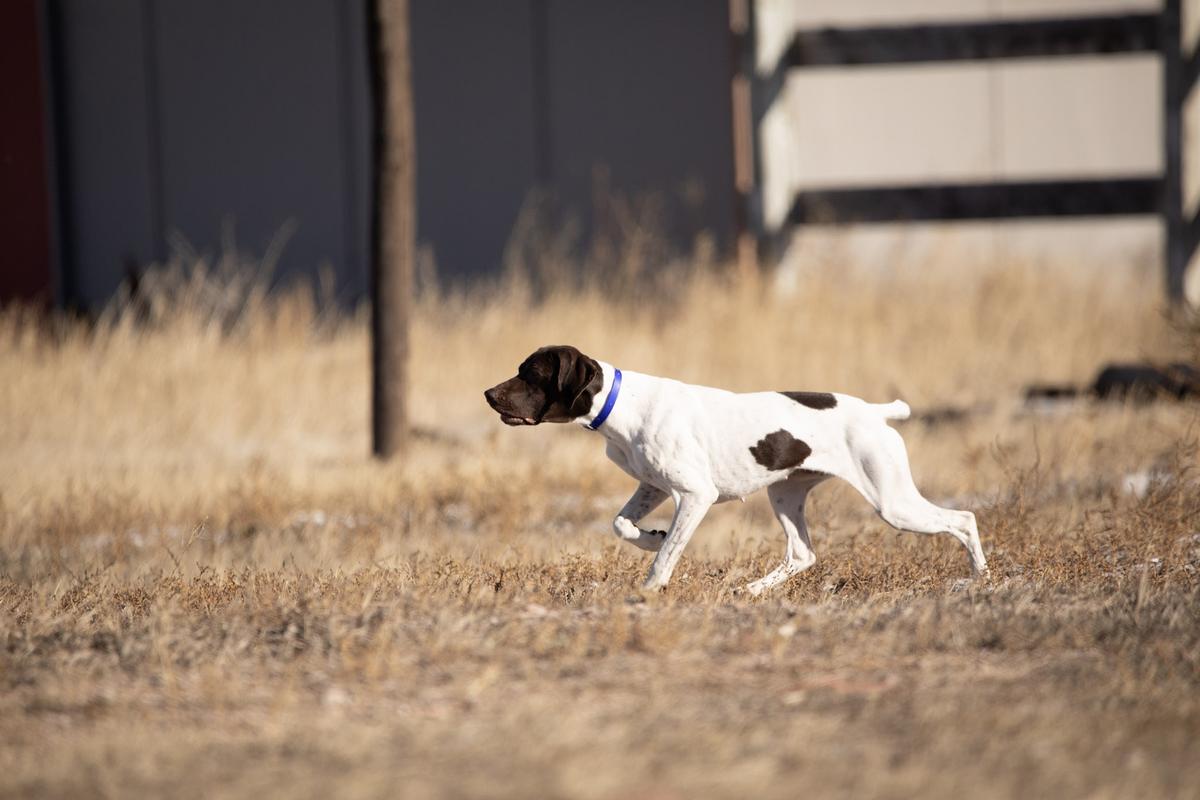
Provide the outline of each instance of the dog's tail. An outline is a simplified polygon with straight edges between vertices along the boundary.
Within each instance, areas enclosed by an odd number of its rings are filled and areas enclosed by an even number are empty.
[[[884,404],[871,404],[869,405],[883,415],[884,418],[890,420],[904,420],[909,418],[911,414],[911,410],[908,404],[901,400],[896,400],[892,402]]]

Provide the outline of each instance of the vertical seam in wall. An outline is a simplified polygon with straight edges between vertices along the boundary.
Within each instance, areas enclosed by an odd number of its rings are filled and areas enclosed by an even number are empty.
[[[162,127],[157,48],[158,31],[154,0],[142,0],[141,6],[147,147],[148,187],[152,238],[151,245],[152,258],[160,262],[166,261],[165,230],[165,183],[162,141]]]
[[[548,5],[546,0],[530,0],[532,82],[534,142],[534,158],[537,183],[543,188],[549,186],[552,180],[552,157],[550,127],[549,48],[548,25]]]
[[[985,61],[987,89],[987,132],[988,142],[987,165],[988,183],[1000,183],[1005,181],[1004,158],[1004,141],[1007,133],[1004,123],[1003,91],[1004,87],[1004,59],[990,58]],[[996,265],[1002,263],[1008,240],[1003,234],[997,221],[992,219],[987,236],[991,258]],[[997,0],[988,0],[986,9],[988,22],[993,22],[1000,18]]]
[[[1163,169],[1160,194],[1160,209],[1165,233],[1164,254],[1165,290],[1169,301],[1183,300],[1184,279],[1190,258],[1194,251],[1183,215],[1182,172],[1182,120],[1181,116],[1183,97],[1181,71],[1183,67],[1180,37],[1181,5],[1180,0],[1165,0],[1159,18],[1159,45],[1163,73],[1161,90],[1163,121]]]
[[[66,91],[66,50],[63,44],[61,0],[47,0],[42,4],[39,22],[42,40],[42,75],[47,90],[44,110],[47,141],[47,177],[50,205],[51,262],[54,280],[54,297],[59,306],[77,305],[77,279],[71,243],[74,235],[69,204],[70,184]]]
[[[351,270],[359,266],[356,222],[359,216],[358,199],[358,176],[355,170],[353,154],[354,126],[350,104],[352,85],[350,58],[350,3],[339,0],[331,0],[335,11],[337,28],[335,38],[336,57],[339,73],[337,95],[335,102],[341,119],[340,132],[340,156],[342,161],[343,219],[343,253],[344,263],[339,267],[333,264],[334,272],[349,276]]]

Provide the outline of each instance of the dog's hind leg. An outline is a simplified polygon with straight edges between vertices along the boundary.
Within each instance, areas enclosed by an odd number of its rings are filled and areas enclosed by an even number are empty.
[[[805,519],[805,506],[808,492],[825,477],[797,476],[772,485],[767,489],[772,508],[784,531],[787,540],[785,561],[764,577],[749,584],[744,588],[752,595],[757,595],[776,586],[796,574],[812,566],[816,561]]]
[[[884,424],[872,429],[869,436],[855,437],[849,442],[852,453],[857,460],[857,475],[846,477],[875,507],[883,519],[897,529],[926,534],[946,533],[960,542],[967,551],[974,573],[981,576],[987,574],[987,564],[981,544],[974,513],[935,506],[922,496],[913,481],[904,444],[900,434]]]
[[[660,505],[667,497],[667,493],[643,481],[613,521],[614,533],[623,540],[627,541],[644,550],[656,552],[660,550],[666,538],[666,531],[640,529],[637,525],[644,517]]]

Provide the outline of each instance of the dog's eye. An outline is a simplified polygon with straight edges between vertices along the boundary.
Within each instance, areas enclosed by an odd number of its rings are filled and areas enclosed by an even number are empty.
[[[549,379],[544,370],[538,369],[538,365],[522,365],[518,372],[518,377],[529,384],[539,386]]]

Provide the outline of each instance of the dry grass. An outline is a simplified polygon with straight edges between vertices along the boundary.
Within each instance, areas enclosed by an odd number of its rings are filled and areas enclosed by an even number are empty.
[[[617,302],[596,287],[552,288],[537,305],[520,279],[471,296],[425,296],[419,304],[414,365],[418,442],[403,464],[368,462],[365,320],[328,314],[306,296],[222,298],[219,281],[176,282],[143,317],[113,313],[94,328],[0,312],[0,794],[19,796],[518,796],[629,797],[1194,796],[1200,783],[1200,510],[1193,406],[1085,407],[1043,415],[1021,411],[1017,392],[1026,380],[1085,380],[1108,358],[1170,357],[1184,348],[1157,313],[1150,279],[1008,266],[967,279],[948,270],[896,277],[814,268],[788,297],[702,270]],[[995,579],[963,589],[966,559],[951,542],[892,534],[846,489],[819,489],[812,510],[819,563],[775,594],[755,601],[733,596],[730,589],[769,570],[783,549],[771,515],[759,500],[717,508],[702,528],[668,592],[650,605],[626,602],[646,567],[646,554],[618,546],[608,522],[631,487],[586,432],[560,427],[513,431],[491,421],[479,394],[539,343],[566,342],[626,367],[736,388],[839,389],[886,401],[901,394],[917,408],[956,403],[979,408],[965,422],[903,425],[919,483],[930,496],[976,510]]]

